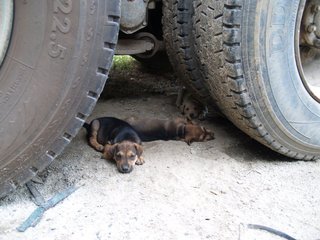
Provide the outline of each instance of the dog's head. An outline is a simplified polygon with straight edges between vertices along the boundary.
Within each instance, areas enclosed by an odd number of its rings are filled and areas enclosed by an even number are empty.
[[[211,131],[202,126],[197,125],[188,123],[188,124],[185,125],[185,136],[184,140],[190,145],[193,142],[203,142],[208,141],[214,139],[214,133]]]
[[[129,173],[133,170],[133,166],[136,164],[137,160],[141,157],[143,150],[141,145],[133,142],[127,141],[122,141],[122,142],[111,145],[107,144],[104,149],[103,156],[103,158],[110,160],[114,159],[116,162],[117,167],[120,172],[125,173]]]
[[[203,106],[195,100],[190,97],[188,97],[184,99],[181,106],[180,107],[181,113],[189,120],[195,119],[199,117],[202,112]]]

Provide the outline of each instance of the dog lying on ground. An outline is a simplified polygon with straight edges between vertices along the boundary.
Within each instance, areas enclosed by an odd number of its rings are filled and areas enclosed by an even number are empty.
[[[173,120],[146,119],[135,119],[133,116],[125,120],[136,130],[140,137],[142,141],[167,140],[183,140],[189,145],[193,142],[202,142],[214,139],[214,133],[204,127],[180,118]]]
[[[118,170],[123,173],[128,173],[132,172],[134,164],[141,165],[145,162],[142,156],[143,150],[141,144],[141,140],[137,132],[133,129],[131,125],[126,122],[116,118],[110,117],[103,117],[92,120],[90,124],[86,123],[84,125],[87,131],[87,136],[89,145],[98,151],[103,153],[103,158],[110,160],[115,160]]]

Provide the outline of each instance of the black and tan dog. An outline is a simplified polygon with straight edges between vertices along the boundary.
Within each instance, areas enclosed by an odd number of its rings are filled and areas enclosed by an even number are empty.
[[[123,173],[127,173],[131,172],[135,164],[141,165],[145,162],[142,156],[141,157],[143,150],[141,144],[141,140],[137,132],[133,129],[131,125],[126,122],[116,118],[110,117],[103,117],[92,120],[90,124],[86,123],[84,125],[87,131],[87,136],[89,145],[98,151],[103,153],[103,158],[110,160],[115,160],[117,165],[118,170]]]
[[[205,106],[193,97],[191,93],[188,93],[186,89],[182,87],[179,91],[178,96],[176,101],[176,105],[180,110],[181,114],[185,116],[187,120],[191,121],[195,119],[203,120],[205,119],[207,114],[207,110]]]
[[[178,118],[174,120],[146,119],[138,119],[131,117],[125,120],[136,130],[140,137],[142,141],[167,140],[181,140],[185,141],[189,145],[193,142],[203,142],[214,139],[214,133],[204,127],[188,121],[184,119]]]

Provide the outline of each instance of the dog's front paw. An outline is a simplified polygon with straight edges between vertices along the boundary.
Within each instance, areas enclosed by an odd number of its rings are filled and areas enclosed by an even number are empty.
[[[145,163],[145,162],[144,158],[140,156],[136,162],[136,165],[141,165]]]
[[[97,147],[96,145],[96,150],[100,152],[103,152],[104,150],[104,146],[102,145],[98,145]]]

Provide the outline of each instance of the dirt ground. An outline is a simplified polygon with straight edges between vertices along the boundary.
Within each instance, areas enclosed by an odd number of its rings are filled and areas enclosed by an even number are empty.
[[[114,163],[101,159],[101,155],[87,145],[84,128],[80,132],[65,150],[41,176],[44,183],[35,184],[46,200],[74,184],[80,188],[62,202],[47,211],[37,225],[23,233],[17,232],[16,228],[29,216],[36,207],[26,187],[22,187],[0,201],[0,240],[75,239],[97,240],[104,239],[215,239],[219,240],[230,239],[248,240],[255,239],[285,239],[260,230],[248,229],[247,224],[259,224],[279,230],[301,240],[313,240],[320,239],[320,162],[293,161],[275,153],[246,136],[226,120],[213,119],[201,123],[215,132],[216,139],[205,143],[194,143],[190,146],[181,141],[157,141],[144,143],[144,156],[146,163],[141,166],[136,166],[131,174],[122,174],[118,172]],[[147,72],[138,74],[140,70],[133,73],[111,73],[110,83],[96,107],[90,119],[100,116],[112,116],[123,118],[130,116],[156,117],[164,119],[180,116],[174,104],[176,87],[172,74],[161,75]],[[125,92],[118,90],[126,85]],[[118,98],[110,98],[112,94]]]

